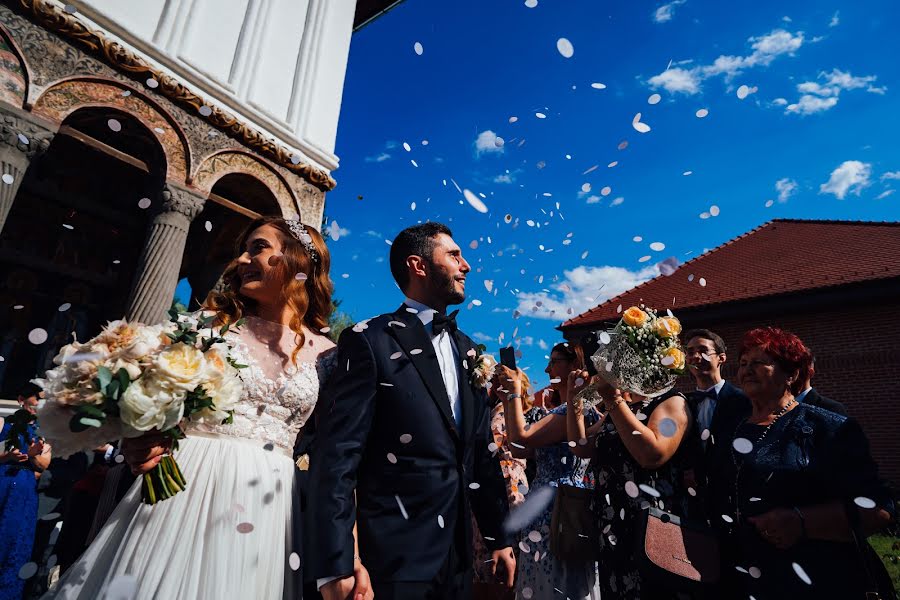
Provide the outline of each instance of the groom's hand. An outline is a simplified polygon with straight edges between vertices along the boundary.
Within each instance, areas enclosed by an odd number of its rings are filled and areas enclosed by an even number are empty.
[[[320,590],[324,600],[348,600],[354,587],[355,576],[351,575],[346,577],[335,579],[322,586]]]
[[[322,586],[320,592],[325,600],[373,600],[374,594],[368,572],[359,560],[355,561],[354,571],[352,575],[334,580]]]
[[[512,547],[506,547],[501,549],[493,551],[491,555],[493,559],[492,568],[492,574],[496,576],[498,567],[501,563],[506,573],[506,586],[511,589],[514,584],[516,569],[516,562]]]

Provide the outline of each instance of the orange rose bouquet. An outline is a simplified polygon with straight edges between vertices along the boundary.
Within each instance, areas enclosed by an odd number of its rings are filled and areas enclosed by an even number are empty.
[[[619,389],[629,391],[645,397],[656,397],[670,390],[678,377],[685,372],[685,355],[679,343],[678,336],[682,329],[679,321],[671,312],[661,317],[654,310],[644,307],[632,306],[626,310],[613,330],[601,332],[598,337],[600,348],[591,358],[599,374],[609,383]]]

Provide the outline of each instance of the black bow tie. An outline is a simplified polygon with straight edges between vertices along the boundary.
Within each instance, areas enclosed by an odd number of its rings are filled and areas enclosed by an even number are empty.
[[[447,315],[440,313],[435,313],[432,322],[432,334],[435,336],[440,335],[442,332],[447,331],[452,334],[458,330],[456,319],[459,309]]]
[[[692,400],[699,404],[699,403],[708,398],[713,400],[717,400],[718,396],[715,388],[708,390],[699,390],[695,391],[690,394]]]

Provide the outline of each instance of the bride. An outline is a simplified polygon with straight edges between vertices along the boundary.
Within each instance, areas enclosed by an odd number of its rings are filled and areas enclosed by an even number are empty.
[[[140,503],[140,477],[84,554],[44,598],[75,599],[129,598],[148,599],[252,598],[261,600],[294,599],[302,596],[299,498],[292,455],[295,439],[314,409],[322,382],[335,364],[334,344],[323,335],[331,309],[330,255],[320,234],[296,221],[266,216],[255,220],[237,242],[240,254],[224,273],[225,292],[211,292],[203,307],[217,315],[217,325],[245,320],[242,326],[226,334],[240,363],[248,366],[239,371],[245,387],[231,425],[212,426],[188,423],[176,457],[187,480],[187,490],[153,506]],[[124,442],[123,453],[136,475],[150,471],[170,449],[157,433]],[[369,598],[368,573],[358,564],[358,592]]]

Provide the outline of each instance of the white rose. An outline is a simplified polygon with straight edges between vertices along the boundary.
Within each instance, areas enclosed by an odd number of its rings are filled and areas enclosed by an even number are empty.
[[[185,392],[181,390],[171,390],[159,385],[155,382],[143,378],[132,383],[121,397],[118,404],[125,437],[135,437],[153,429],[164,431],[177,425],[183,416]]]
[[[204,366],[202,378],[203,382],[215,382],[220,380],[230,371],[235,371],[227,361],[227,354],[220,348],[214,347],[204,354]]]
[[[134,360],[125,360],[120,358],[116,360],[114,364],[109,368],[114,375],[121,369],[125,369],[132,381],[138,379],[142,373],[141,367]]]
[[[212,399],[215,407],[198,412],[195,417],[198,421],[219,424],[227,418],[229,412],[235,409],[243,393],[243,384],[235,373],[229,373],[220,379],[204,386],[207,393]]]
[[[157,355],[154,361],[156,376],[164,385],[182,390],[186,392],[193,391],[202,381],[205,369],[205,361],[203,353],[197,348],[182,343],[178,343],[170,346]]]
[[[160,325],[155,326],[142,326],[134,330],[132,337],[124,341],[119,353],[121,357],[127,360],[137,360],[157,351],[163,344],[164,327]]]

